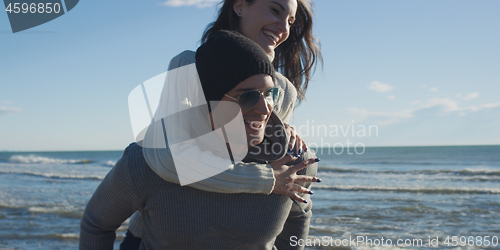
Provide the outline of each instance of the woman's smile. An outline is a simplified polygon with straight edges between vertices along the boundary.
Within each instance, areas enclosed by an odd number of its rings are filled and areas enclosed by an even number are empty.
[[[294,22],[297,9],[297,0],[258,0],[248,5],[245,0],[235,1],[234,12],[239,13],[240,23],[240,32],[261,46],[268,55],[274,57],[274,50],[283,42],[288,38],[290,30],[290,25]]]

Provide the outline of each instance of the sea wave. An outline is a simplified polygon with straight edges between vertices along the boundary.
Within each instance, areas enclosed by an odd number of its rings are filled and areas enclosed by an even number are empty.
[[[74,218],[80,218],[83,214],[83,210],[74,208],[72,207],[62,207],[56,206],[50,207],[36,206],[32,206],[27,209],[27,210],[32,213],[40,213],[57,214],[65,217]]]
[[[469,169],[469,168],[461,170],[434,170],[430,169],[416,170],[372,170],[354,169],[338,168],[334,168],[321,166],[317,169],[323,172],[346,173],[351,173],[374,174],[421,174],[428,175],[445,174],[465,176],[500,176],[500,170],[492,169]]]
[[[6,236],[6,239],[21,239],[19,240],[26,239],[44,239],[65,240],[78,240],[79,238],[79,234],[77,233],[50,233],[52,234],[32,235],[21,235],[17,234],[9,235]],[[116,239],[119,240],[123,239],[125,235],[122,233],[117,233],[116,235]],[[0,250],[2,250],[1,247]]]
[[[498,162],[494,161],[475,162],[457,161],[406,161],[386,160],[388,161],[380,160],[358,161],[349,161],[333,162],[337,165],[412,165],[431,166],[435,165],[446,166],[475,166],[479,165],[482,166],[486,166],[493,165],[498,166]]]
[[[313,188],[320,189],[336,191],[354,191],[358,192],[362,191],[369,192],[396,192],[413,193],[436,194],[495,194],[500,194],[500,189],[496,188],[443,188],[435,187],[437,188],[415,187],[394,187],[372,186],[345,186],[341,185],[337,186],[322,186],[318,185]]]
[[[86,164],[94,162],[94,161],[87,159],[62,159],[52,158],[34,155],[30,154],[32,155],[14,155],[9,158],[8,162],[11,163],[33,164]]]
[[[50,234],[42,236],[40,237],[43,238],[58,239],[62,239],[66,240],[71,239],[79,239],[79,234],[75,233],[65,233],[61,234]]]
[[[56,214],[62,217],[80,219],[83,214],[84,207],[80,208],[73,206],[56,205],[51,206],[37,205],[26,205],[4,204],[0,204],[0,209],[6,209],[18,211],[26,211],[30,213],[37,214]]]
[[[17,234],[12,234],[4,235],[5,240],[24,240],[43,239],[64,240],[78,240],[79,238],[79,234],[75,233],[54,233],[37,235],[25,234],[19,234],[15,233]],[[0,250],[4,250],[1,247]]]
[[[113,167],[116,163],[116,161],[112,161],[111,160],[107,161],[104,165],[105,166]]]
[[[62,179],[69,179],[90,180],[103,180],[105,176],[97,175],[72,174],[62,173],[54,173],[40,172],[28,170],[24,170],[20,169],[19,170],[5,169],[0,169],[0,174],[16,174],[20,175],[37,176],[49,178]]]

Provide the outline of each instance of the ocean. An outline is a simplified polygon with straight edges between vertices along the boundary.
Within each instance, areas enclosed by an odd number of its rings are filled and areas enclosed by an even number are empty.
[[[313,185],[313,215],[310,228],[310,238],[306,241],[290,240],[291,245],[305,245],[307,249],[500,249],[500,151],[500,146],[435,146],[431,147],[367,147],[363,153],[345,151],[341,153],[325,148],[315,150],[320,158],[318,175],[323,181]],[[77,249],[78,243],[80,218],[90,197],[107,173],[121,156],[122,151],[82,151],[78,152],[0,152],[0,250],[13,249]],[[119,246],[128,225],[126,221],[119,229],[115,249]]]

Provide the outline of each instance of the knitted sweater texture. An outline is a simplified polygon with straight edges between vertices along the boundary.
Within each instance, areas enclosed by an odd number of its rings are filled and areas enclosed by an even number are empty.
[[[80,249],[113,249],[116,229],[131,215],[138,210],[142,213],[143,231],[141,249],[301,249],[290,246],[290,237],[295,236],[299,239],[307,236],[311,212],[306,206],[304,211],[292,208],[292,202],[289,197],[271,194],[227,194],[201,191],[190,187],[168,182],[159,177],[146,163],[142,154],[142,148],[133,142],[125,151],[122,157],[104,179],[90,200],[82,217],[80,237]],[[315,164],[307,168],[313,176],[316,171],[317,165]],[[310,200],[307,194],[305,199]]]

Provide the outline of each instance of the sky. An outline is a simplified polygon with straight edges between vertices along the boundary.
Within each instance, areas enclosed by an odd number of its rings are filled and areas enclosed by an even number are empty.
[[[412,146],[447,145],[500,145],[500,28],[500,1],[425,0],[415,1],[389,0],[358,0],[354,1],[314,0],[314,34],[320,41],[324,65],[318,66],[306,92],[306,100],[296,107],[291,123],[311,147]],[[184,50],[196,50],[206,25],[215,19],[218,0],[151,0],[125,1],[81,1],[71,11],[56,19],[28,30],[12,33],[6,11],[0,14],[0,151],[122,150],[134,140],[128,112],[127,95],[137,86],[148,79],[166,71],[170,59]]]

